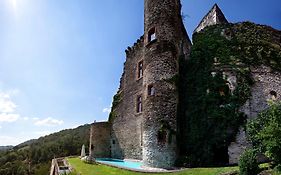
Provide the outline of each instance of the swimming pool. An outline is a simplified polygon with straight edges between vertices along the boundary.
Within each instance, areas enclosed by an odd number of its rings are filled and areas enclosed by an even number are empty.
[[[126,160],[113,159],[109,158],[97,158],[96,160],[97,162],[111,165],[115,166],[120,167],[126,168],[133,169],[143,170],[142,165],[142,163],[140,162],[138,162]]]

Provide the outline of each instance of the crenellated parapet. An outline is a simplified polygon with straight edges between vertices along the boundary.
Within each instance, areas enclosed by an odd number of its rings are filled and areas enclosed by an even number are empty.
[[[143,35],[132,45],[134,46],[129,47],[125,50],[127,58],[135,55],[135,53],[142,49],[144,45],[144,37]]]

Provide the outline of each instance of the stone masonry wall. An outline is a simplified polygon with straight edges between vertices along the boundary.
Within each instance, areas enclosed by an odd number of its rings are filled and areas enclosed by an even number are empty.
[[[183,24],[181,16],[181,6],[179,0],[145,0],[145,30],[144,39],[145,43],[144,54],[144,59],[145,69],[143,81],[144,100],[143,123],[143,160],[145,165],[154,167],[169,168],[174,166],[177,156],[176,133],[177,127],[176,123],[178,95],[175,83],[171,81],[178,75],[179,67],[178,62],[179,54],[182,53],[186,55],[186,59],[188,59],[189,50],[191,45]],[[156,35],[156,40],[153,41],[149,41],[149,32],[154,28]],[[152,85],[155,89],[155,95],[152,96],[148,95],[148,87]]]
[[[113,158],[130,159],[137,159],[142,160],[142,113],[137,113],[137,97],[143,94],[142,87],[143,79],[138,77],[138,66],[139,62],[143,60],[143,37],[141,37],[134,45],[133,47],[129,47],[126,51],[127,55],[126,61],[124,65],[124,70],[121,82],[119,91],[121,95],[121,101],[117,106],[114,112],[116,116],[112,123],[112,127],[111,152]]]
[[[101,122],[97,123],[93,123],[91,127],[90,140],[90,156],[96,158],[105,158],[110,157],[110,123],[106,122]]]
[[[281,73],[271,70],[271,68],[264,66],[257,67],[252,67],[251,72],[252,76],[256,83],[251,87],[251,98],[241,107],[240,111],[245,113],[248,117],[248,119],[252,119],[256,117],[262,111],[268,108],[268,100],[272,99],[271,90],[277,93],[277,100],[281,100]],[[247,141],[246,133],[242,127],[237,135],[236,141],[231,143],[228,149],[229,153],[229,163],[234,164],[238,163],[239,157],[247,147],[251,146]]]
[[[209,12],[202,20],[194,31],[194,33],[199,32],[208,26],[219,24],[228,23],[228,22],[225,17],[221,10],[220,9],[216,3],[211,10]]]

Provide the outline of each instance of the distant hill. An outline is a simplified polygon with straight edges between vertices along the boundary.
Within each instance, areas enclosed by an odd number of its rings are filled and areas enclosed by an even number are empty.
[[[37,141],[37,139],[32,139],[27,141],[26,141],[14,147],[14,149],[19,149],[29,146],[33,143]]]
[[[74,129],[68,129],[42,137],[38,139],[30,140],[20,144],[14,147],[13,146],[5,147],[0,147],[0,150],[12,150],[8,152],[0,152],[0,175],[5,174],[12,174],[23,175],[30,174],[47,175],[50,167],[50,161],[55,157],[63,157],[73,155],[79,155],[83,144],[86,146],[86,150],[88,149],[89,141],[89,136],[90,124],[85,124],[87,125],[80,126]],[[29,161],[31,164],[31,171],[29,171]]]
[[[0,151],[5,151],[10,150],[14,147],[12,146],[0,146]]]

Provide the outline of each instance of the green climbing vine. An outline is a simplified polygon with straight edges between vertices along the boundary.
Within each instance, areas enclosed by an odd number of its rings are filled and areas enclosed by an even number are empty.
[[[280,45],[270,41],[273,39],[268,30],[273,30],[266,27],[247,22],[245,23],[218,25],[206,28],[203,32],[194,34],[193,39],[193,44],[189,60],[179,59],[180,70],[179,81],[179,94],[178,119],[178,140],[180,148],[180,157],[177,163],[187,166],[202,166],[221,165],[228,162],[228,147],[235,137],[239,129],[245,122],[246,117],[243,113],[239,112],[239,108],[248,100],[251,95],[251,86],[255,83],[251,76],[250,66],[266,65],[277,71],[281,71],[281,58]],[[237,77],[235,90],[231,90],[228,85],[227,77],[225,77],[224,72],[229,72]]]
[[[119,91],[115,94],[117,95],[114,95],[112,104],[111,111],[109,115],[109,122],[112,122],[116,117],[116,115],[115,110],[118,105],[122,99],[122,93],[123,92]]]

